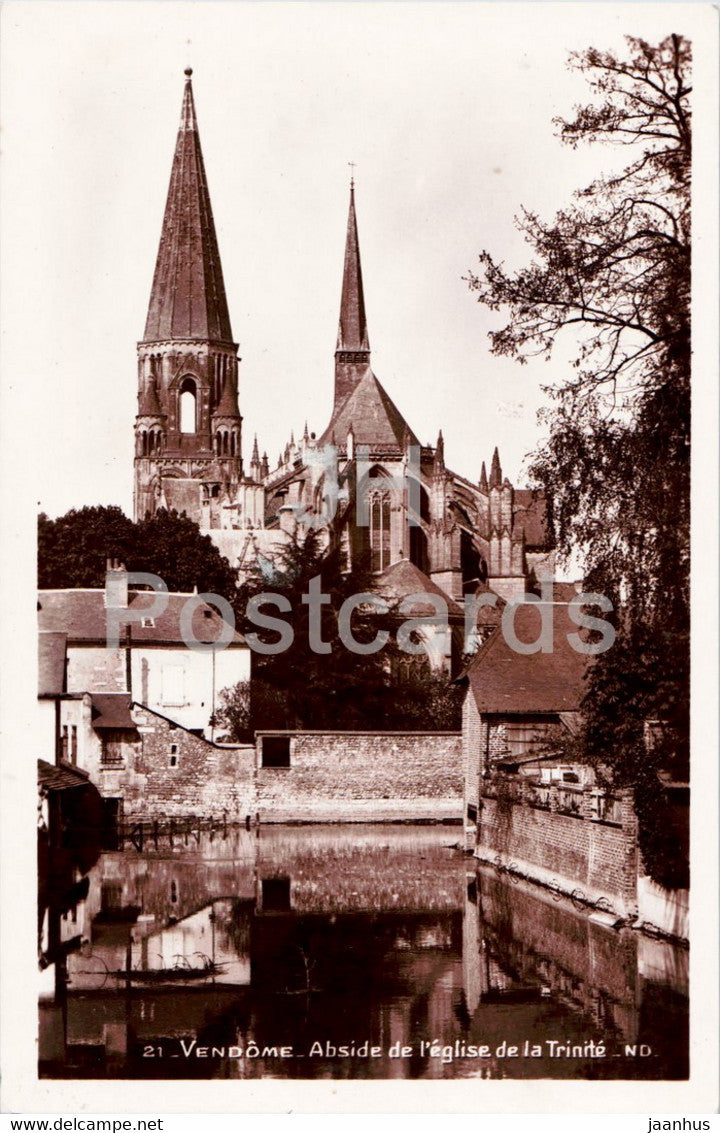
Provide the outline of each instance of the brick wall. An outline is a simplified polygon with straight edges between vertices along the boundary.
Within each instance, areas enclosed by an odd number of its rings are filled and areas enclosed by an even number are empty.
[[[100,770],[97,785],[102,795],[122,797],[124,817],[158,818],[163,816],[196,815],[202,817],[220,817],[225,813],[229,822],[241,822],[255,813],[254,769],[255,754],[252,746],[226,747],[216,746],[145,708],[133,708],[133,717],[138,729],[139,741],[124,746],[123,767]]]
[[[422,733],[400,732],[366,733],[334,732],[272,733],[288,735],[290,746],[290,767],[263,767],[262,762],[263,733],[258,735],[257,805],[262,822],[339,821],[408,821],[412,820],[461,821],[463,785],[461,733]]]
[[[637,868],[636,821],[629,792],[622,796],[621,823],[617,825],[591,820],[590,792],[582,793],[581,812],[578,816],[559,813],[554,792],[550,810],[539,809],[511,796],[523,785],[497,773],[481,790],[481,806],[479,815],[477,857],[505,866],[513,865],[515,869],[541,883],[556,886],[567,892],[578,890],[589,902],[604,898],[620,916],[635,916],[637,912]]]

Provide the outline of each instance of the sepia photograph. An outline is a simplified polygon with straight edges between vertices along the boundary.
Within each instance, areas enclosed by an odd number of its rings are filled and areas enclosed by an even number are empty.
[[[147,1109],[252,1111],[264,1088],[292,1100],[305,1084],[460,1089],[475,1111],[558,1106],[564,1088],[590,1113],[614,1097],[623,1111],[711,1110],[716,1096],[717,884],[716,586],[717,292],[717,12],[710,4],[296,3],[17,3],[3,6],[4,250],[3,448],[6,594],[16,596],[4,648],[4,991],[19,1037],[4,1035],[5,1086],[15,1111],[133,1110],[124,1082]]]

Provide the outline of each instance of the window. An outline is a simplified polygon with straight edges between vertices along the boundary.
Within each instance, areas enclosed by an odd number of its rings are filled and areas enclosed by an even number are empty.
[[[373,493],[370,498],[370,525],[371,567],[374,572],[383,571],[390,563],[390,493],[386,490]]]
[[[61,758],[64,762],[68,760],[68,747],[69,743],[68,734],[68,725],[62,725],[61,746]]]
[[[266,735],[262,737],[261,754],[262,767],[277,768],[290,768],[290,735],[280,735],[270,736]]]
[[[77,736],[78,730],[76,725],[71,725],[70,760],[77,765],[78,749],[78,745]]]
[[[184,378],[180,388],[179,404],[180,432],[184,434],[194,434],[197,430],[197,407],[196,403],[197,399],[195,383],[192,378]]]
[[[291,910],[290,877],[275,877],[261,880],[262,898],[262,908],[264,912],[282,912]]]
[[[101,751],[101,765],[104,767],[114,767],[123,766],[124,762],[123,742],[124,734],[122,730],[116,729],[106,729],[103,733]]]
[[[155,620],[152,618],[143,617],[141,620],[141,628],[155,628]]]

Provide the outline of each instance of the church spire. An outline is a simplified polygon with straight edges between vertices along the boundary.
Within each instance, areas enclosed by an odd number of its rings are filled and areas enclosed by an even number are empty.
[[[198,131],[191,80],[192,69],[185,70],[186,77],[180,121],[144,337],[145,343],[177,339],[208,339],[229,344],[233,341],[219,252]]]
[[[491,488],[500,486],[502,482],[502,474],[499,456],[499,452],[496,445],[492,459],[489,486]]]
[[[347,227],[339,323],[335,362],[335,410],[339,409],[369,368],[370,351],[366,317],[354,196],[354,179],[350,187],[350,200]]]

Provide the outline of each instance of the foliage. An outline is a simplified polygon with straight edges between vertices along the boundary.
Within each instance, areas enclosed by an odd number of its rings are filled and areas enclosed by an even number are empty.
[[[577,348],[569,378],[550,391],[555,405],[544,414],[550,437],[534,457],[530,473],[551,497],[553,527],[561,554],[581,547],[588,565],[586,588],[607,594],[617,607],[617,644],[593,664],[585,706],[584,744],[589,757],[612,761],[618,781],[632,783],[643,798],[641,842],[646,846],[662,821],[661,792],[650,764],[670,757],[688,759],[688,723],[690,364],[690,44],[672,34],[656,46],[629,36],[624,56],[591,48],[571,56],[571,65],[587,77],[594,98],[569,120],[556,119],[561,140],[569,145],[610,143],[629,163],[578,191],[573,202],[548,222],[525,210],[517,223],[534,252],[531,264],[511,274],[485,250],[480,257],[483,274],[469,278],[480,302],[494,310],[509,309],[509,324],[491,334],[492,351],[524,361],[536,354],[548,358],[559,340],[572,338]],[[650,756],[641,736],[648,716],[665,722],[663,749]],[[655,793],[657,806],[646,802]]]
[[[318,536],[312,529],[302,537],[298,536],[285,548],[279,565],[270,576],[258,573],[239,590],[236,605],[239,626],[243,632],[257,633],[263,643],[278,641],[275,631],[261,631],[246,615],[247,601],[263,592],[281,596],[289,601],[290,611],[281,613],[271,604],[261,612],[280,618],[293,628],[293,641],[289,648],[272,655],[253,653],[251,727],[323,728],[357,730],[430,728],[434,730],[459,726],[459,691],[443,677],[435,677],[422,669],[419,677],[408,679],[396,675],[399,652],[393,641],[394,616],[361,606],[352,617],[352,633],[359,642],[371,642],[380,631],[390,634],[387,644],[378,652],[363,655],[352,652],[340,638],[339,612],[346,599],[359,594],[373,594],[375,582],[366,562],[356,562],[352,571],[343,571],[340,549],[322,549]],[[319,579],[322,592],[329,599],[320,608],[318,637],[328,651],[316,652],[310,643],[310,608],[306,598],[313,579]]]
[[[52,521],[41,513],[38,524],[38,571],[40,588],[103,588],[107,558],[117,558],[131,571],[144,571],[158,574],[172,591],[191,592],[196,585],[199,591],[219,594],[231,601],[236,591],[236,574],[206,534],[202,535],[196,524],[184,515],[163,510],[137,524],[132,522],[118,507],[83,507]]]
[[[234,686],[221,690],[216,709],[214,723],[218,738],[223,738],[231,742],[241,743],[250,741],[252,737],[250,708],[251,700],[251,681],[241,681]]]

